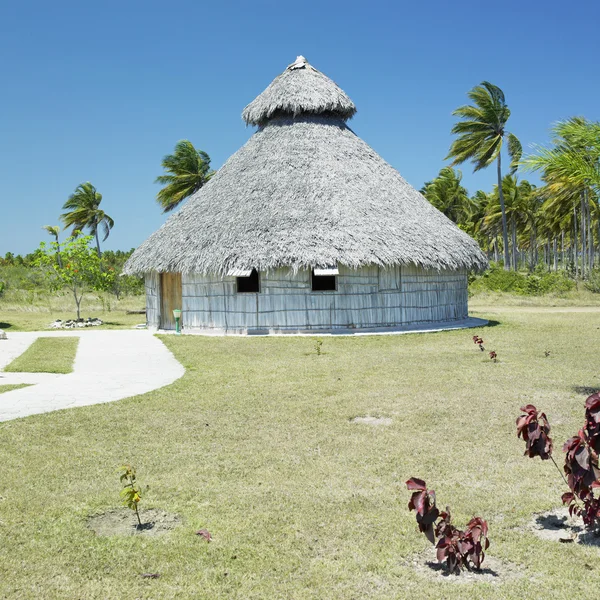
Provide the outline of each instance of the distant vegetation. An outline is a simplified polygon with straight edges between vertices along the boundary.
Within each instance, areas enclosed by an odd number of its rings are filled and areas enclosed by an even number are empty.
[[[569,278],[583,280],[590,291],[600,292],[600,124],[578,116],[559,122],[552,127],[552,141],[549,147],[536,146],[533,153],[521,159],[521,146],[517,138],[504,129],[510,115],[502,90],[487,81],[468,92],[473,104],[459,107],[454,114],[460,118],[451,131],[457,136],[447,158],[452,160],[451,165],[442,168],[436,178],[424,184],[421,191],[432,204],[477,240],[489,259],[505,269],[521,273],[520,277],[503,277],[496,272],[486,275],[486,282],[500,282],[515,290],[537,289],[542,271],[561,273],[561,277],[544,277],[540,288],[555,287],[547,282],[554,281],[562,290]],[[479,190],[472,194],[462,185],[462,173],[452,167],[470,160],[476,171],[497,162],[496,185],[490,190]],[[540,172],[543,185],[537,187],[516,173],[518,169]],[[501,150],[505,141],[511,161],[508,174],[501,176]]]

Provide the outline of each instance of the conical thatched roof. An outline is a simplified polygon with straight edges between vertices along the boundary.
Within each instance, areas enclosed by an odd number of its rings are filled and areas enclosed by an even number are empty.
[[[274,79],[272,83],[252,102],[243,110],[242,117],[248,124],[261,126],[270,119],[278,115],[325,114],[341,118],[345,120],[351,118],[356,112],[356,108],[350,97],[330,79],[307,62],[303,56],[299,56],[284,72]]]
[[[487,262],[477,243],[435,208],[344,123],[356,110],[348,96],[330,80],[300,58],[245,109],[243,116],[249,123],[260,124],[260,128],[188,202],[134,252],[124,268],[127,273],[160,271],[225,274],[234,269],[255,269],[262,271],[287,266],[296,269],[342,264],[347,266],[411,264],[434,269],[486,268]]]

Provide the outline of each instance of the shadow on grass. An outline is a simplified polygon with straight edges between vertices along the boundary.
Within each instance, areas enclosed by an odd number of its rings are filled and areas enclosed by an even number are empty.
[[[431,561],[425,563],[431,570],[440,574],[446,577],[457,576],[457,573],[452,572],[443,564]],[[476,576],[487,575],[493,577],[498,577],[500,573],[490,568],[483,567],[477,570],[475,569],[465,569],[464,573],[469,573]]]
[[[8,329],[12,327],[12,324],[8,323],[0,322],[0,329]]]
[[[577,394],[581,394],[587,396],[600,392],[600,387],[595,387],[577,386],[573,386],[573,388],[572,388]]]
[[[495,327],[501,325],[502,323],[498,321],[489,319],[491,320],[488,320],[488,324],[484,327]]]

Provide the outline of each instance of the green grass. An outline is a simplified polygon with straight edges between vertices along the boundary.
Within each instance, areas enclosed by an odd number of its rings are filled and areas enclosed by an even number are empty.
[[[4,368],[5,372],[51,373],[71,373],[79,341],[78,337],[72,337],[40,337],[36,339],[26,351]]]
[[[564,487],[552,464],[526,458],[514,429],[520,406],[532,402],[547,411],[559,460],[561,443],[580,429],[587,390],[600,388],[598,365],[600,312],[535,312],[514,307],[504,310],[478,309],[500,324],[489,328],[435,334],[323,339],[322,356],[315,355],[314,338],[211,338],[187,336],[161,338],[188,370],[183,378],[166,388],[119,402],[56,412],[0,424],[0,598],[95,598],[376,599],[434,598],[455,599],[592,598],[600,582],[599,549],[541,541],[523,529],[536,512],[558,507]],[[428,546],[407,506],[409,495],[403,482],[411,476],[422,477],[436,490],[440,506],[450,505],[457,525],[462,526],[474,515],[484,516],[490,523],[491,556],[516,563],[524,576],[501,585],[454,585],[425,578],[404,561]],[[184,524],[163,538],[98,538],[85,526],[88,516],[119,507],[118,467],[127,461],[135,465],[141,485],[150,485],[139,508],[155,507],[181,516]],[[377,428],[350,423],[357,414],[392,417],[392,425]],[[493,365],[471,342],[473,333],[482,335],[487,349],[497,351],[500,362]],[[214,538],[209,545],[194,533],[206,527]],[[145,572],[160,572],[160,579],[141,579]]]
[[[0,394],[14,390],[23,388],[27,387],[31,384],[0,384]]]

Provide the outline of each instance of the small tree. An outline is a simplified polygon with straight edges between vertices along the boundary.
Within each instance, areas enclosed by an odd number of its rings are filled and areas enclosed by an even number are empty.
[[[40,244],[38,256],[36,257],[35,264],[43,269],[51,289],[57,291],[66,288],[70,290],[74,297],[78,320],[80,316],[80,307],[83,295],[87,291],[102,291],[110,288],[114,278],[114,271],[103,272],[101,268],[101,261],[96,251],[89,246],[94,236],[70,237],[59,247],[55,241],[47,245],[44,241]],[[60,256],[60,262],[56,258]]]

